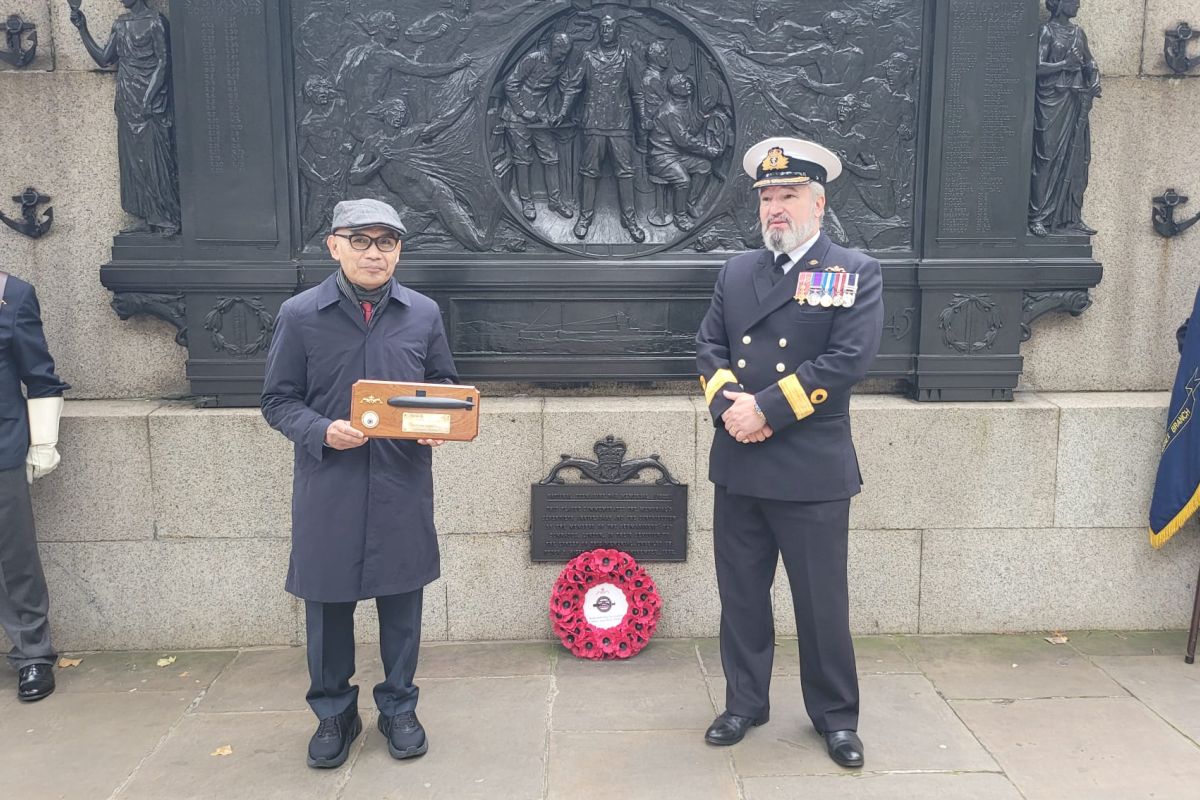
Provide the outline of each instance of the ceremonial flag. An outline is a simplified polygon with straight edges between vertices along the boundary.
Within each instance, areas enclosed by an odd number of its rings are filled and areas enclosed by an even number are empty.
[[[1177,532],[1200,507],[1200,419],[1195,418],[1200,411],[1197,405],[1197,394],[1200,389],[1200,292],[1198,292],[1186,334],[1181,345],[1181,357],[1170,404],[1150,512],[1150,540],[1153,548],[1159,548]]]

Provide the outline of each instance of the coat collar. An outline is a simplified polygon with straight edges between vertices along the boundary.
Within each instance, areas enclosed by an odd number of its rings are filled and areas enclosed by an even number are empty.
[[[794,298],[797,276],[801,272],[823,271],[825,258],[832,243],[826,234],[822,233],[804,255],[800,263],[794,267],[777,284],[772,284],[770,272],[774,262],[774,257],[770,250],[763,250],[755,267],[754,284],[759,305],[750,323],[754,324]],[[816,260],[816,264],[809,263]]]
[[[318,311],[338,302],[342,295],[337,285],[337,269],[317,286],[317,295],[316,299]],[[411,300],[410,291],[405,287],[397,282],[393,276],[391,283],[390,297],[406,306],[411,306]]]

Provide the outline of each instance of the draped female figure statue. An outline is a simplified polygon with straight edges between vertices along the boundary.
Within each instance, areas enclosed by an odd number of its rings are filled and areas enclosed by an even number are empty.
[[[69,0],[71,7],[70,19],[79,31],[85,48],[99,67],[117,65],[117,84],[115,111],[118,122],[118,145],[121,203],[123,209],[140,220],[122,233],[157,232],[165,236],[177,235],[180,227],[180,211],[171,96],[169,39],[167,21],[162,15],[147,6],[145,0],[120,0],[127,10],[115,20],[107,43],[101,48],[90,33],[79,0]]]
[[[1032,234],[1044,237],[1050,233],[1091,235],[1097,232],[1082,222],[1081,213],[1091,155],[1089,115],[1095,98],[1100,96],[1099,71],[1082,28],[1071,21],[1079,11],[1080,0],[1045,0],[1051,17],[1041,28],[1039,39],[1035,112],[1034,149],[1028,228]]]

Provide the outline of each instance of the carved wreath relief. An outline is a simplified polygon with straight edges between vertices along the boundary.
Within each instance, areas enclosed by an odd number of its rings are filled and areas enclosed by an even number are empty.
[[[642,256],[664,249],[737,250],[760,245],[756,208],[739,160],[744,147],[771,134],[814,138],[842,155],[847,176],[830,186],[828,230],[837,241],[878,250],[911,248],[921,9],[919,0],[685,2],[613,3],[477,0],[408,3],[299,0],[293,6],[299,160],[304,240],[318,248],[336,202],[346,197],[376,197],[400,207],[410,231],[405,248],[429,251],[564,252],[587,256]]]

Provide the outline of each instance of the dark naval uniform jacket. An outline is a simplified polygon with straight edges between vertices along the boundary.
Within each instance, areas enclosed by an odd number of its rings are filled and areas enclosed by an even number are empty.
[[[879,348],[883,322],[882,276],[878,261],[860,252],[840,247],[823,234],[777,284],[772,284],[773,253],[764,249],[740,254],[728,260],[718,275],[711,305],[697,333],[697,362],[710,413],[717,429],[710,452],[709,479],[730,493],[765,499],[812,502],[847,499],[861,491],[861,477],[852,441],[848,410],[852,387],[867,373]],[[794,300],[799,272],[850,272],[859,275],[855,303],[847,308],[803,305]],[[723,397],[723,390],[752,392],[774,434],[762,443],[742,444],[724,430],[721,415],[732,403]]]
[[[14,469],[25,464],[30,441],[26,400],[21,388],[23,383],[28,398],[40,398],[60,396],[71,387],[57,376],[53,359],[48,350],[40,315],[40,308],[33,285],[10,275],[0,301],[0,470]]]
[[[440,576],[440,563],[433,513],[432,448],[407,440],[372,439],[358,448],[339,450],[324,446],[325,431],[334,419],[347,419],[351,409],[351,384],[361,379],[454,384],[457,378],[438,306],[432,299],[392,281],[387,307],[369,327],[359,307],[338,290],[336,272],[320,284],[282,303],[267,360],[261,408],[266,421],[295,443],[292,509],[292,550],[285,589],[302,599],[328,603],[353,601],[414,591]]]

